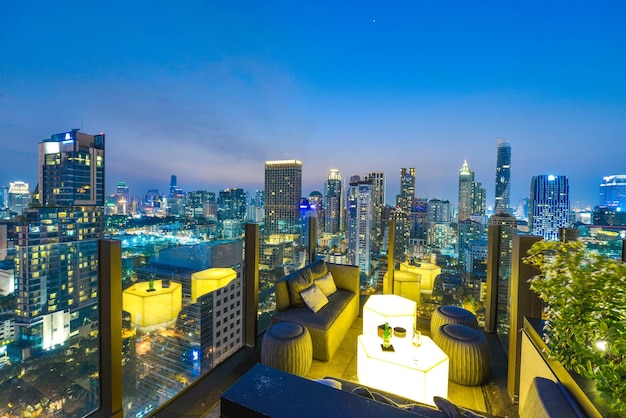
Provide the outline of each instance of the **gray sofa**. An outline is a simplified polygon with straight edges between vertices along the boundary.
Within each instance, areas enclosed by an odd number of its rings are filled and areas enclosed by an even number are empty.
[[[306,327],[310,331],[313,347],[313,358],[323,361],[330,361],[359,313],[359,270],[357,266],[333,264],[319,260],[277,281],[275,285],[277,311],[271,318],[272,324],[286,321],[298,323]],[[315,313],[304,304],[300,296],[300,292],[312,286],[316,280],[322,278],[329,271],[332,275],[337,291],[328,296],[329,303]]]

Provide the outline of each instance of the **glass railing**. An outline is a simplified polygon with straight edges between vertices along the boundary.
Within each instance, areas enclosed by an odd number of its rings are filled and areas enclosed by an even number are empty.
[[[156,228],[144,229],[112,237],[122,242],[122,300],[123,310],[122,323],[123,403],[124,415],[128,417],[141,417],[149,415],[238,350],[244,345],[244,282],[243,277],[244,253],[243,228],[223,234],[214,234],[210,238],[200,237],[186,229],[173,229],[170,224]]]
[[[6,259],[2,261],[3,292],[0,302],[0,417],[28,417],[43,416],[50,417],[85,416],[99,408],[100,403],[98,302],[98,240],[58,244],[33,245],[9,250]]]

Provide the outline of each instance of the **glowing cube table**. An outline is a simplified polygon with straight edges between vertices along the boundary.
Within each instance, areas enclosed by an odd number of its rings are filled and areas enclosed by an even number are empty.
[[[363,334],[373,330],[377,330],[378,326],[388,322],[391,328],[398,327],[403,327],[407,331],[407,335],[411,333],[415,323],[416,312],[417,306],[416,302],[394,294],[386,294],[382,295],[371,295],[363,307]]]
[[[422,345],[416,349],[411,343],[412,331],[408,331],[405,338],[392,337],[391,343],[395,351],[391,352],[381,350],[382,338],[378,337],[376,330],[359,336],[357,347],[357,371],[359,382],[369,387],[381,390],[423,403],[434,405],[433,396],[447,397],[448,389],[449,357],[428,337],[422,335]]]

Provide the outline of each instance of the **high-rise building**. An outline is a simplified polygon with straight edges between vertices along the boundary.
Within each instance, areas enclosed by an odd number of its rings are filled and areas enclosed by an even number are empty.
[[[5,210],[8,208],[9,204],[9,196],[8,191],[9,193],[9,188],[6,186],[0,186],[0,210]]]
[[[324,232],[329,233],[336,233],[342,230],[342,220],[344,217],[342,199],[342,182],[339,170],[335,169],[331,169],[328,174],[328,178],[325,184],[324,199]]]
[[[600,205],[615,210],[615,211],[626,212],[626,175],[611,175],[603,178],[603,181],[600,185]]]
[[[498,212],[490,217],[489,222],[489,233],[488,240],[494,247],[493,262],[487,272],[488,276],[486,281],[491,282],[491,286],[497,289],[496,306],[491,307],[496,313],[495,323],[486,324],[486,328],[491,332],[496,331],[503,348],[508,352],[508,346],[510,320],[511,281],[513,240],[517,227],[517,222],[515,218],[507,213],[503,212]]]
[[[569,226],[569,211],[570,207],[569,196],[569,183],[567,177],[562,175],[540,175],[532,177],[530,195],[529,225],[531,234],[541,236],[546,240],[557,240],[559,236],[559,228],[565,228]]]
[[[125,182],[118,182],[116,186],[116,190],[115,201],[117,209],[117,214],[128,214],[130,209],[130,201],[129,188]]]
[[[74,130],[54,135],[39,144],[39,202],[43,207],[24,210],[25,219],[16,226],[16,275],[18,279],[18,302],[16,325],[18,338],[29,343],[31,350],[35,352],[63,343],[67,338],[97,320],[98,274],[98,240],[103,237],[104,223],[104,134],[90,135]]]
[[[302,162],[297,160],[265,161],[265,232],[270,234],[277,233],[290,233],[295,232],[299,223],[299,205],[301,197],[302,179]]]
[[[495,198],[494,213],[509,213],[510,209],[510,181],[511,159],[511,150],[510,141],[499,137],[497,148],[497,158],[495,182]]]
[[[459,190],[458,213],[458,221],[468,220],[471,215],[484,215],[486,207],[486,192],[481,183],[474,181],[475,173],[469,169],[469,166],[465,160],[464,163],[459,173]]]
[[[365,175],[365,180],[370,182],[372,185],[373,218],[373,228],[377,233],[381,233],[382,221],[382,216],[385,205],[385,172],[370,172]]]
[[[347,198],[347,215],[348,257],[348,261],[353,264],[359,266],[361,273],[368,275],[370,274],[371,258],[371,237],[372,215],[372,185],[367,181],[356,180],[351,182],[348,189]]]
[[[8,207],[10,211],[20,215],[22,214],[24,210],[28,208],[31,202],[31,194],[29,190],[29,184],[22,181],[18,181],[14,182],[11,182],[8,191]]]
[[[219,191],[218,198],[217,202],[218,206],[218,220],[221,221],[229,219],[232,220],[245,220],[247,208],[247,194],[245,190],[240,188],[230,188]]]
[[[173,174],[171,176],[169,190],[169,196],[170,198],[174,198],[176,194],[177,186],[177,176]]]
[[[452,219],[450,202],[447,200],[431,199],[428,203],[427,215],[428,219],[428,229],[427,244],[433,248],[447,249],[452,245],[451,222]]]
[[[401,261],[405,261],[408,248],[411,229],[411,207],[415,192],[415,168],[400,168],[400,192],[396,198],[396,208],[392,216],[396,223],[395,234],[395,258]]]

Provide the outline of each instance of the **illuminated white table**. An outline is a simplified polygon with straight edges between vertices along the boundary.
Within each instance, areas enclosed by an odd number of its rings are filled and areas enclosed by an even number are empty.
[[[368,299],[363,308],[363,334],[373,330],[377,330],[378,326],[388,322],[391,328],[398,327],[404,327],[408,336],[415,325],[416,310],[417,306],[416,302],[394,294],[385,294],[383,295],[371,295]]]
[[[357,371],[359,382],[369,387],[381,390],[423,403],[434,405],[433,396],[439,396],[447,399],[448,389],[448,383],[449,361],[448,356],[428,337],[422,335],[422,345],[418,348],[414,348],[411,343],[412,331],[407,332],[406,338],[392,337],[391,342],[395,351],[391,352],[383,351],[381,347],[382,340],[375,330],[358,336],[357,353]]]

